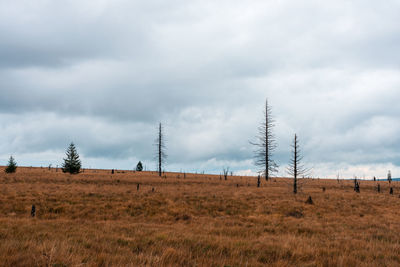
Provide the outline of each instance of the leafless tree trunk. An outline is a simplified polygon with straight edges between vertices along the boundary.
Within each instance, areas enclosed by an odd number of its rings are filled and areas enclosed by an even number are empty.
[[[293,187],[293,193],[296,194],[298,190],[297,182],[299,182],[297,180],[299,176],[304,176],[308,173],[309,169],[308,171],[301,162],[303,158],[300,151],[298,139],[296,133],[294,139],[292,146],[292,157],[290,161],[288,166],[287,171],[289,175],[293,176],[294,180]]]
[[[388,172],[387,179],[390,184],[392,180],[392,178],[391,171],[389,170]]]
[[[258,129],[258,134],[255,142],[249,142],[256,147],[255,154],[255,165],[261,169],[265,177],[266,181],[268,181],[272,174],[277,172],[278,166],[273,159],[273,153],[276,148],[276,143],[274,134],[272,132],[274,125],[274,121],[271,116],[271,109],[268,104],[268,100],[266,100],[264,114],[264,120],[260,125]]]
[[[167,156],[165,152],[165,139],[163,131],[163,128],[161,123],[159,123],[158,136],[155,142],[155,144],[157,148],[158,169],[158,173],[161,178],[162,175],[162,168],[165,162]]]
[[[224,167],[223,171],[224,179],[227,180],[228,175],[229,171],[229,167],[228,167],[225,169]]]

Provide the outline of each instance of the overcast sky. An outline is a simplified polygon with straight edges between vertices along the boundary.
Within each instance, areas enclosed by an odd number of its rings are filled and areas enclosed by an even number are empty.
[[[290,144],[294,134],[298,134],[306,165],[313,168],[313,176],[335,176],[385,177],[390,168],[394,177],[400,176],[400,2],[388,0],[383,2],[363,0],[353,1],[223,1],[194,0],[146,1],[97,0],[93,1],[0,0],[0,164],[5,165],[10,155],[14,155],[19,165],[36,166],[60,165],[68,144],[72,141],[77,145],[84,167],[132,169],[140,159],[148,169],[155,169],[153,141],[156,137],[158,121],[165,125],[168,160],[165,170],[219,173],[226,166],[241,174],[251,174],[257,171],[253,164],[253,148],[249,143],[255,136],[263,115],[263,106],[267,97],[277,124],[274,129],[278,145],[275,155],[281,175],[285,174],[285,167],[290,157]]]

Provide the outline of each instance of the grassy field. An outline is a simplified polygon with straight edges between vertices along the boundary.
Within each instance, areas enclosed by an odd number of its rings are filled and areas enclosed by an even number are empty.
[[[361,194],[353,192],[353,181],[302,179],[300,192],[296,195],[291,194],[292,186],[290,179],[274,179],[268,182],[262,181],[262,187],[257,189],[255,177],[228,177],[227,182],[218,176],[166,173],[166,178],[159,178],[155,173],[145,172],[118,171],[113,175],[107,170],[88,170],[78,175],[68,175],[54,169],[19,167],[16,174],[4,174],[4,168],[0,168],[0,266],[267,266],[400,266],[400,191],[393,182],[394,194],[390,195],[388,182],[380,182],[382,193],[376,193],[377,182],[361,181]],[[30,214],[32,203],[36,206],[37,216],[31,219]],[[305,204],[307,197],[312,196],[314,204]]]

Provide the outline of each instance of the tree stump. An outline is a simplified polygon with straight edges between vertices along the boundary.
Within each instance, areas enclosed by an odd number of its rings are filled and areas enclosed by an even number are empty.
[[[358,193],[360,193],[360,185],[358,181],[357,180],[356,178],[354,181],[355,185],[354,186],[354,191]]]
[[[391,186],[390,190],[390,194],[393,195],[393,188]]]
[[[311,196],[309,196],[305,203],[308,204],[312,205],[313,204],[314,204]]]
[[[35,217],[36,213],[36,210],[35,205],[32,205],[31,212],[31,217]]]

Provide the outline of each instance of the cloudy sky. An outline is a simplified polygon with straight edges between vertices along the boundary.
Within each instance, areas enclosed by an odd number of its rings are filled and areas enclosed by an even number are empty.
[[[394,177],[400,176],[400,42],[400,1],[388,0],[383,2],[363,0],[349,1],[268,1],[148,0],[144,1],[100,0],[94,1],[0,0],[0,164],[5,165],[10,155],[14,155],[19,165],[36,166],[60,165],[66,148],[71,141],[75,142],[85,167],[131,169],[142,159],[148,169],[155,169],[153,142],[157,133],[157,124],[161,121],[165,126],[168,160],[165,170],[219,173],[226,166],[241,174],[250,174],[258,171],[253,165],[253,147],[248,143],[256,136],[266,97],[270,102],[276,123],[275,131],[278,147],[274,156],[283,175],[290,156],[290,144],[295,132],[299,135],[306,165],[313,168],[313,175],[336,177],[337,172],[343,176],[384,177],[390,168]]]

